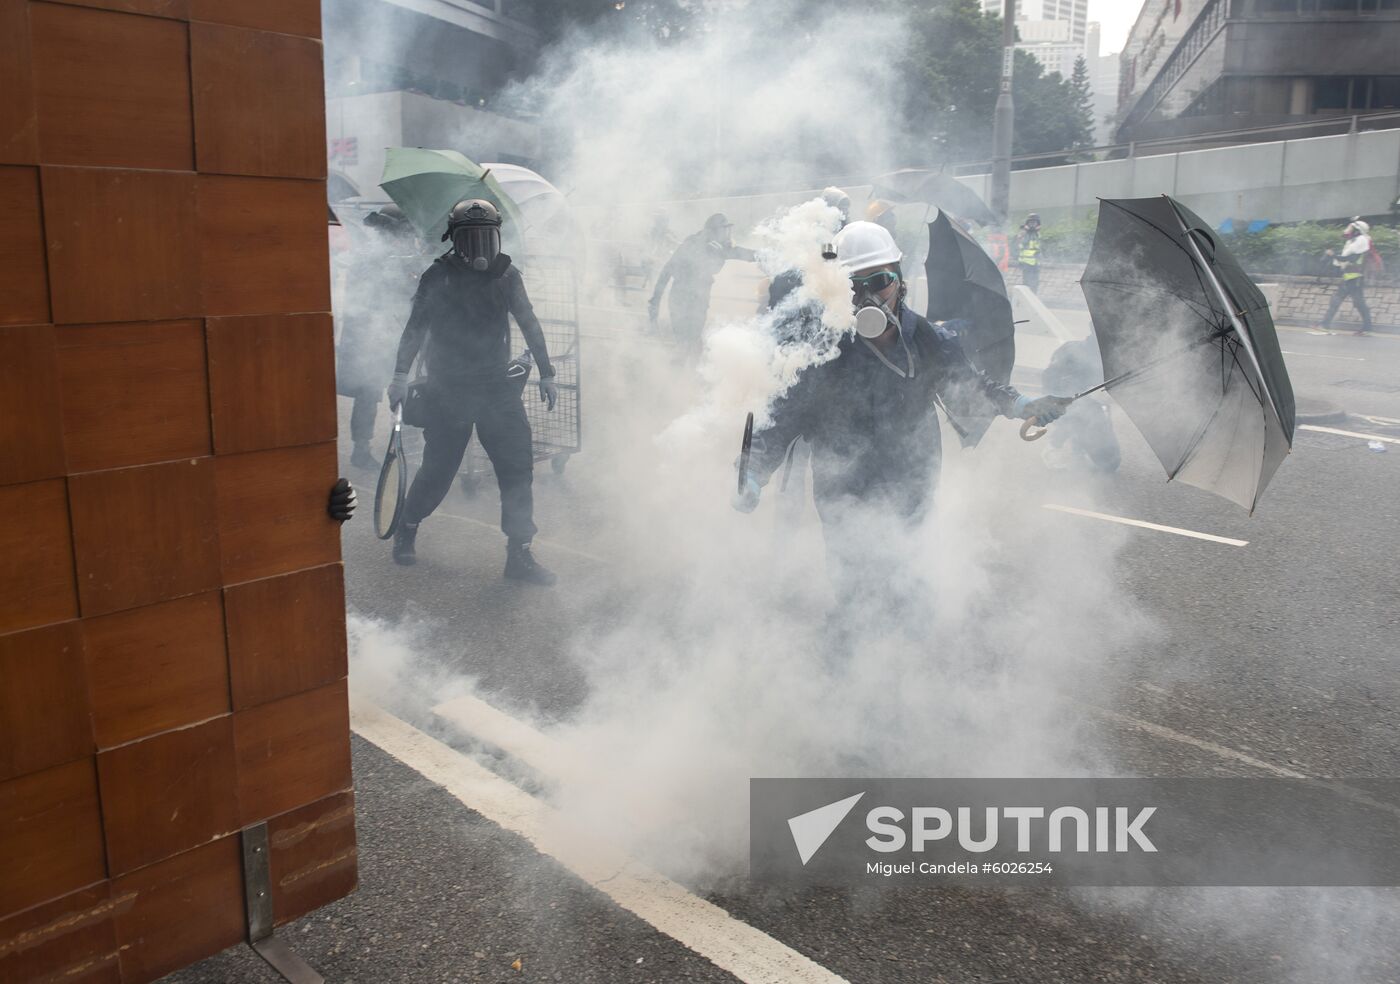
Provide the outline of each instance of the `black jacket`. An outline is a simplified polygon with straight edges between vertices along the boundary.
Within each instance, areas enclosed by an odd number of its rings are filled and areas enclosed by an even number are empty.
[[[511,357],[509,316],[514,316],[542,378],[554,375],[542,330],[529,301],[520,272],[506,260],[503,270],[480,272],[472,270],[453,252],[438,258],[422,276],[413,299],[412,310],[398,346],[395,373],[407,375],[426,340],[425,370],[434,387],[491,383],[502,380]]]
[[[950,413],[970,416],[1011,415],[1020,393],[985,376],[968,362],[956,334],[900,307],[913,371],[903,343],[897,344],[882,358],[870,341],[854,336],[843,339],[835,360],[807,369],[784,397],[775,405],[770,426],[755,436],[750,472],[763,485],[784,459],[793,441],[804,436],[812,445],[813,491],[819,508],[848,496],[868,502],[881,499],[901,515],[912,516],[920,511],[941,463],[941,438],[935,402],[940,399]]]

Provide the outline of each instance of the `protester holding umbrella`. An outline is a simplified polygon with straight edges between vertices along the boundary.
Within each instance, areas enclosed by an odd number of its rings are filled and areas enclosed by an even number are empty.
[[[769,425],[754,434],[744,487],[735,497],[734,507],[746,513],[757,507],[761,490],[796,438],[804,437],[812,443],[813,496],[825,531],[831,577],[840,597],[854,594],[871,552],[882,549],[883,537],[871,536],[863,524],[846,521],[857,511],[872,511],[902,527],[913,524],[923,513],[942,458],[937,403],[973,416],[995,413],[1047,423],[1057,418],[1069,401],[1054,396],[1032,400],[972,367],[953,331],[936,326],[905,306],[901,253],[887,230],[870,222],[852,222],[835,239],[837,258],[850,274],[856,313],[856,334],[842,339],[836,359],[807,369],[792,388],[773,408]]]
[[[531,433],[517,381],[509,376],[509,316],[514,316],[540,373],[539,394],[552,411],[559,394],[540,323],[534,314],[521,275],[500,247],[501,213],[488,201],[473,199],[458,202],[449,212],[446,235],[453,247],[423,274],[399,345],[394,374],[388,393],[391,407],[397,407],[407,398],[409,374],[420,351],[425,350],[424,400],[428,418],[422,464],[408,492],[394,542],[393,558],[400,564],[414,564],[417,526],[434,511],[453,484],[474,429],[495,470],[501,497],[501,527],[508,539],[505,577],[537,584],[552,584],[556,577],[533,558],[530,548],[534,533],[532,486],[534,464]]]
[[[714,280],[727,260],[738,259],[752,262],[755,258],[754,250],[734,245],[731,236],[733,225],[723,214],[715,213],[707,219],[702,229],[683,240],[657,276],[649,306],[649,320],[654,329],[658,321],[661,302],[667,286],[671,286],[668,308],[673,335],[689,360],[698,358]]]

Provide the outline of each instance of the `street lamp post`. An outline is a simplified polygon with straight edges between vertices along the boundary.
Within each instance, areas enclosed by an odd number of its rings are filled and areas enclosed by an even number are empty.
[[[1004,0],[1003,27],[1002,71],[994,118],[993,155],[994,160],[991,195],[991,209],[1004,224],[1009,216],[1010,172],[1015,112],[1012,93],[1015,41],[1015,22],[1016,0]]]

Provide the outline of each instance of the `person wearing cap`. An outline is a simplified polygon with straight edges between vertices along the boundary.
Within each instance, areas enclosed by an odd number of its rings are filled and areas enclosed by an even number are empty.
[[[1015,254],[1017,263],[1021,270],[1023,283],[1034,293],[1038,294],[1039,280],[1041,219],[1038,213],[1030,213],[1018,230],[1015,241]]]
[[[1071,399],[1051,396],[1032,399],[986,376],[969,362],[954,331],[931,323],[906,306],[901,253],[887,229],[869,222],[851,222],[835,237],[837,260],[849,272],[856,315],[854,331],[841,339],[835,359],[808,368],[771,409],[769,425],[754,433],[746,488],[735,496],[734,507],[750,513],[758,504],[762,490],[795,441],[805,437],[812,445],[813,495],[827,541],[829,572],[839,597],[861,573],[862,559],[881,548],[862,523],[847,523],[851,516],[877,514],[908,530],[922,517],[936,482],[941,460],[941,437],[937,407],[966,416],[1000,415],[1048,424],[1063,414]]]
[[[1369,233],[1369,225],[1359,218],[1354,218],[1343,232],[1345,243],[1340,255],[1329,249],[1325,254],[1340,272],[1341,282],[1329,302],[1328,308],[1321,324],[1321,329],[1328,332],[1344,300],[1350,300],[1361,319],[1361,327],[1353,333],[1359,336],[1366,335],[1372,328],[1371,314],[1364,292],[1366,266],[1372,252],[1372,243]]]
[[[649,305],[649,322],[654,330],[658,322],[662,298],[670,284],[668,309],[673,335],[688,361],[698,360],[714,280],[726,262],[733,259],[752,261],[756,258],[753,250],[735,245],[732,240],[732,224],[723,213],[715,213],[707,219],[702,229],[683,240],[658,274]]]

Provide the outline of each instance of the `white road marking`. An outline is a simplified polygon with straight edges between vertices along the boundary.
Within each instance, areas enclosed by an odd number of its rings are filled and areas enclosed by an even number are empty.
[[[611,563],[603,557],[548,539],[536,537],[534,543],[582,557],[598,563],[606,564]],[[499,532],[498,524],[490,523],[440,509],[433,514]]]
[[[1345,361],[1362,362],[1368,361],[1364,357],[1342,356],[1318,353],[1296,352],[1286,350],[1282,350],[1282,354],[1293,356],[1300,356],[1313,357]]]
[[[556,811],[465,756],[369,703],[354,701],[350,712],[354,731],[430,781],[439,784],[462,803],[503,828],[525,838],[540,852],[553,858],[617,904],[741,980],[757,984],[842,984],[845,980],[814,961],[605,844],[587,840],[568,829]]]
[[[1046,503],[1042,507],[1051,510],[1136,527],[1239,547],[1247,546],[1249,541],[1231,538],[1168,526],[1065,506]]]
[[[1301,780],[1320,786],[1341,797],[1396,816],[1400,816],[1400,806],[1376,799],[1364,791],[1337,781],[1314,776],[1268,762],[1227,746],[1194,737],[1167,727],[1082,702],[1083,707],[1100,716],[1162,739],[1174,741],[1282,778]]]
[[[1306,774],[1256,758],[1245,753],[1216,743],[1194,737],[1167,727],[1139,719],[1090,704],[1083,704],[1086,708],[1105,718],[1157,737],[1181,743],[1212,754],[1218,757],[1228,759],[1283,778],[1302,779],[1313,778]]]
[[[1355,415],[1374,424],[1385,426],[1395,426],[1400,425],[1400,419],[1387,417],[1361,414]]]
[[[576,776],[585,771],[586,763],[556,740],[477,697],[468,695],[444,702],[432,708],[434,714],[451,724],[464,734],[504,751],[547,778],[558,780],[568,776]]]
[[[1350,431],[1322,426],[1299,424],[1297,429],[1355,438],[1369,441],[1373,440],[1385,443],[1400,445],[1400,438],[1389,437]]]

